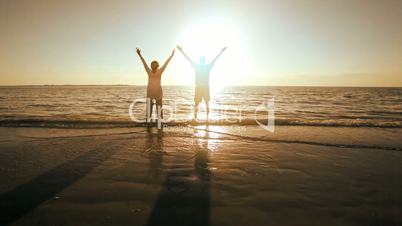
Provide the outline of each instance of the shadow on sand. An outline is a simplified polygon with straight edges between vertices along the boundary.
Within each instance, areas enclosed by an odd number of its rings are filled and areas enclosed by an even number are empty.
[[[61,191],[85,175],[112,155],[116,151],[114,150],[98,149],[96,148],[83,154],[72,160],[66,162],[54,168],[11,190],[0,195],[0,225],[7,225],[12,223],[31,211],[42,203],[52,198]]]
[[[198,139],[195,152],[193,166],[186,164],[187,159],[177,157],[173,166],[169,169],[161,191],[155,203],[151,214],[147,223],[148,226],[155,226],[162,225],[167,226],[171,225],[178,226],[186,226],[190,225],[195,226],[199,225],[206,226],[210,225],[210,189],[211,173],[208,166],[209,159],[208,144],[209,133],[205,133],[205,136]],[[156,165],[160,166],[161,157],[157,157],[154,160],[150,159],[150,163]],[[158,134],[159,147],[163,147],[163,142],[161,134]]]

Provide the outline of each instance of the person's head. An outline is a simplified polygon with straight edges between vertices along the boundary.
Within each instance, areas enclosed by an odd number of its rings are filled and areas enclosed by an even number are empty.
[[[199,59],[200,64],[203,65],[205,64],[206,60],[207,59],[203,56],[200,56]]]
[[[154,71],[158,70],[159,66],[159,63],[156,61],[152,61],[151,63],[151,67],[152,71]]]

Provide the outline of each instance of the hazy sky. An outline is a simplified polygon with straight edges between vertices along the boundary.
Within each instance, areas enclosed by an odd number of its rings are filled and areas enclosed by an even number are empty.
[[[39,84],[121,84],[146,85],[147,77],[135,52],[135,47],[140,47],[147,61],[158,60],[162,64],[176,44],[181,44],[196,61],[201,54],[211,60],[225,44],[229,48],[217,63],[211,75],[212,83],[231,85],[293,85],[366,86],[402,86],[402,0],[289,0],[263,1],[251,0],[199,1],[177,0],[161,1],[113,0],[0,0],[0,85]],[[163,85],[193,85],[194,73],[181,54],[177,52],[164,75]]]

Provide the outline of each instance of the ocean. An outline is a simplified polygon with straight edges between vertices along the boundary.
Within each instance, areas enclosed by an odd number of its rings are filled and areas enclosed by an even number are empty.
[[[212,89],[211,94],[212,99],[210,119],[212,123],[233,125],[256,125],[256,119],[263,122],[267,117],[267,101],[272,99],[275,107],[268,110],[275,112],[275,125],[330,126],[367,127],[402,127],[402,88],[366,88],[344,87],[293,87],[239,86]],[[109,127],[134,126],[139,125],[145,118],[145,102],[146,86],[2,86],[0,90],[0,126],[53,126],[60,127],[103,126]],[[194,87],[188,86],[165,86],[163,90],[164,119],[165,123],[187,123],[192,119],[193,109]],[[205,118],[205,107],[201,102],[199,119]],[[132,111],[131,116],[129,112],[130,107]]]

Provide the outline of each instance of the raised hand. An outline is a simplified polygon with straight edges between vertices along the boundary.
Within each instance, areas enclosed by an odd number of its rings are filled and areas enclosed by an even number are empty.
[[[145,60],[141,53],[141,50],[138,48],[136,48],[136,51],[143,64],[144,67],[147,72],[150,72],[151,70],[148,66],[148,65]]]
[[[176,46],[177,48],[184,56],[190,63],[192,65],[197,65],[193,62],[195,61],[192,61],[188,55],[184,52],[182,47],[178,45]]]
[[[164,72],[164,71],[169,63],[173,57],[175,52],[175,50],[173,50],[171,54],[164,64],[163,65],[159,70],[159,71]]]

